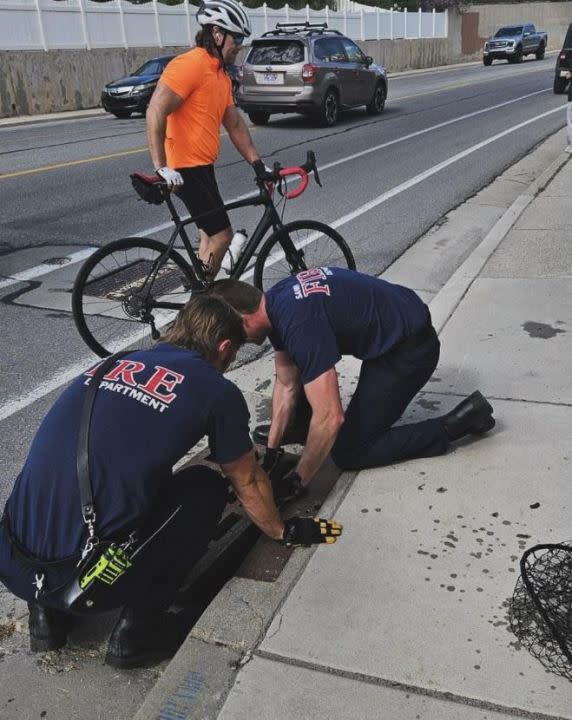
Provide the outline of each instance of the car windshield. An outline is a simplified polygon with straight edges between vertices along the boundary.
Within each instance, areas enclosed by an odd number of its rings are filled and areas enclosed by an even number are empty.
[[[163,70],[166,63],[156,60],[152,60],[147,62],[133,73],[134,76],[139,75],[156,75],[161,74]]]
[[[499,29],[495,35],[495,37],[506,37],[517,36],[521,35],[523,29],[521,25],[516,27],[506,27]]]
[[[303,43],[296,41],[278,41],[270,40],[266,41],[256,42],[251,49],[247,62],[253,65],[289,65],[304,62],[304,47]]]
[[[571,24],[568,29],[564,43],[563,47],[568,48],[572,48],[572,24]]]

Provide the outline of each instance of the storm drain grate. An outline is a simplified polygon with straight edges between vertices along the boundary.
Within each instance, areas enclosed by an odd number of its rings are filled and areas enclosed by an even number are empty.
[[[90,281],[85,285],[89,296],[120,301],[144,287],[153,272],[154,262],[146,259],[139,259],[131,263],[114,269]],[[188,283],[184,273],[175,263],[168,261],[158,271],[153,282],[152,290],[155,297],[163,296],[178,290],[183,291]]]

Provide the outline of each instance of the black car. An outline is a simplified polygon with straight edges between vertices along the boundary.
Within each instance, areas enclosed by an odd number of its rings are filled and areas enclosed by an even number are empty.
[[[572,23],[568,28],[562,49],[558,55],[556,63],[553,89],[555,94],[561,94],[565,92],[568,82],[566,76],[568,71],[572,69]]]
[[[128,118],[134,112],[145,114],[150,98],[165,67],[176,55],[167,55],[151,59],[129,76],[112,82],[106,85],[101,96],[101,103],[104,109],[119,118]]]

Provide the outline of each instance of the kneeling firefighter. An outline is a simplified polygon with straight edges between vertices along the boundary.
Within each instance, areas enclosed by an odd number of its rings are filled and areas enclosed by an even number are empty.
[[[334,543],[342,528],[335,522],[309,518],[295,518],[283,522],[274,503],[269,479],[257,462],[249,434],[249,415],[245,400],[236,386],[223,376],[245,338],[240,316],[222,299],[202,295],[188,302],[162,340],[154,348],[115,355],[79,376],[60,396],[41,424],[5,508],[0,529],[0,579],[12,593],[28,602],[31,651],[53,650],[64,646],[74,614],[94,614],[121,607],[121,613],[108,642],[106,662],[114,667],[133,667],[173,654],[184,637],[175,614],[166,612],[185,577],[206,549],[227,502],[230,481],[249,518],[267,535],[286,545]],[[201,464],[173,472],[174,465],[206,434],[213,460],[221,466],[224,475]]]

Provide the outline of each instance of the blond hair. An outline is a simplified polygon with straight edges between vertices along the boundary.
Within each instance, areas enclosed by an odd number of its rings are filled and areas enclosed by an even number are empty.
[[[197,352],[210,361],[217,357],[219,343],[228,338],[237,349],[246,339],[240,315],[226,302],[222,298],[204,294],[199,294],[192,297],[179,313],[174,323],[164,335],[162,340]]]

